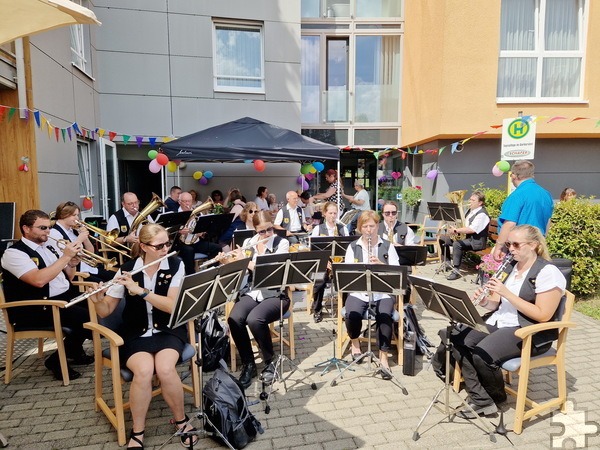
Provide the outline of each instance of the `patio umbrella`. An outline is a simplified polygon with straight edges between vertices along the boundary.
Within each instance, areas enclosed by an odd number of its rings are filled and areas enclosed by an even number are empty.
[[[0,44],[12,41],[21,37],[64,26],[78,24],[100,24],[95,15],[92,11],[68,0],[0,0]]]

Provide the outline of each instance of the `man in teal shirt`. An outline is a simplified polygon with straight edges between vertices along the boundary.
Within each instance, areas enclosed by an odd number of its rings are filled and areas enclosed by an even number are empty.
[[[493,255],[496,260],[500,260],[505,256],[503,248],[510,232],[516,225],[528,224],[538,227],[545,236],[553,210],[553,200],[551,194],[535,182],[534,177],[535,166],[532,162],[525,160],[515,161],[511,170],[511,181],[516,188],[507,198],[503,204],[498,222],[500,230],[496,245],[493,251]]]

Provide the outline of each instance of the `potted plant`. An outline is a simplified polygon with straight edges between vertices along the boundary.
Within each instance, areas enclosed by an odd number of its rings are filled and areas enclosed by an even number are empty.
[[[409,186],[402,189],[401,192],[402,200],[407,206],[414,207],[418,206],[422,198],[422,190],[421,186],[417,186],[413,187]]]

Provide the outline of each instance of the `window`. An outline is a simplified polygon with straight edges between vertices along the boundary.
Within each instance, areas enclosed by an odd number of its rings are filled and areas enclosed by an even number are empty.
[[[552,102],[578,101],[582,98],[584,42],[584,20],[585,0],[502,0],[501,13],[501,41],[499,61],[497,94],[499,101],[522,101],[529,98],[537,101]]]
[[[89,42],[85,38],[86,34],[89,30],[89,25],[84,26],[80,24],[70,26],[71,34],[71,42],[72,64],[88,75],[91,75],[91,69],[86,58],[87,53],[89,56],[91,50],[89,46]],[[83,0],[76,0],[75,3],[85,7],[87,7]]]
[[[92,197],[93,191],[92,193],[91,164],[91,153],[89,143],[82,141],[77,141],[77,152],[79,176],[79,194],[81,198],[88,196],[88,197]]]
[[[231,23],[214,23],[214,32],[215,51],[214,62],[214,84],[215,90],[233,92],[264,93],[264,68],[263,45],[263,34],[262,25]]]
[[[320,41],[319,36],[302,36],[301,45],[301,68],[302,90],[301,94],[302,102],[301,111],[302,119],[302,123],[320,123],[320,95],[321,90],[320,67]]]

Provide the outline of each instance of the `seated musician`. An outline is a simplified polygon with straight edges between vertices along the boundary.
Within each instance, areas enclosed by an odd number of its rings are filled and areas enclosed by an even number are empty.
[[[231,244],[235,230],[254,230],[253,218],[259,213],[258,205],[254,202],[247,202],[238,216],[232,220],[232,222],[228,229],[219,237],[219,244],[221,245],[223,253],[231,250]]]
[[[55,213],[55,217],[56,221],[51,230],[49,236],[56,241],[63,240],[73,242],[80,242],[85,250],[93,254],[95,249],[89,237],[89,231],[84,226],[80,226],[81,221],[79,220],[80,209],[75,203],[68,201],[57,206]],[[76,268],[78,272],[86,273],[91,275],[85,280],[98,282],[107,281],[113,278],[115,272],[110,270],[106,270],[102,264],[99,264],[94,267],[83,261]],[[55,246],[60,256],[62,252],[61,247]]]
[[[440,239],[440,244],[444,253],[446,260],[450,260],[450,246],[452,246],[452,260],[454,271],[446,278],[449,280],[455,280],[461,277],[459,270],[463,254],[467,250],[482,250],[486,248],[490,218],[484,206],[485,202],[485,196],[483,192],[476,190],[471,195],[469,199],[469,204],[470,208],[466,214],[464,226],[457,228],[452,226],[449,230],[450,236],[445,236]],[[466,239],[452,239],[457,233],[467,235]]]
[[[352,209],[360,211],[371,210],[369,193],[364,189],[363,181],[356,179],[354,182],[354,186],[356,193],[353,195],[348,195],[343,192],[341,193],[342,197],[349,201],[351,205]],[[350,234],[354,234],[355,231],[359,213],[357,213],[350,222],[348,226]]]
[[[19,224],[22,238],[5,251],[1,261],[4,293],[7,302],[23,300],[47,299],[68,301],[76,297],[79,293],[78,289],[70,283],[79,262],[77,255],[82,247],[81,241],[67,242],[60,256],[48,240],[51,228],[49,215],[39,210],[28,210],[20,217]],[[89,321],[88,307],[84,304],[60,309],[61,325],[71,329],[71,333],[65,334],[64,344],[67,357],[74,365],[86,365],[93,362],[94,358],[85,354],[82,345],[86,338],[91,338],[91,334],[83,328],[83,324]],[[32,306],[8,310],[9,319],[12,323],[51,327],[53,323],[52,309]],[[58,354],[55,352],[45,360],[45,365],[58,380],[63,380]],[[80,373],[68,367],[69,379],[80,378]]]
[[[457,328],[450,334],[453,345],[453,356],[460,364],[465,386],[470,398],[469,404],[477,414],[484,415],[493,414],[498,410],[496,405],[505,401],[506,397],[502,372],[500,367],[503,362],[521,355],[521,339],[515,336],[515,331],[524,326],[556,320],[556,311],[566,286],[566,280],[558,268],[549,262],[549,255],[545,240],[538,228],[530,225],[519,225],[511,230],[506,244],[516,264],[508,269],[510,272],[504,284],[497,278],[493,277],[486,285],[490,295],[485,296],[483,287],[475,291],[475,299],[484,299],[478,304],[492,312],[486,321],[490,335],[467,327]],[[533,338],[532,356],[547,351],[558,336],[556,329],[536,333]],[[459,415],[468,418],[474,417],[469,410],[465,409]]]
[[[379,220],[379,216],[377,212],[370,210],[360,213],[357,224],[357,230],[362,236],[348,246],[345,257],[345,263],[384,264],[399,265],[398,257],[396,252],[388,241],[383,240],[377,235]],[[393,325],[393,313],[396,300],[388,294],[372,293],[372,298],[375,308],[375,318],[378,332],[379,358],[382,366],[378,369],[382,379],[391,380],[392,376],[388,361],[388,353],[391,348],[391,344]],[[359,339],[361,332],[364,315],[369,305],[369,294],[365,292],[354,292],[349,294],[345,304],[346,312],[345,322],[348,334],[351,340],[351,352],[353,361],[359,359],[362,353]]]
[[[106,293],[98,292],[90,297],[94,303],[97,314],[101,317],[107,317],[115,310],[120,301],[124,298],[123,320],[128,328],[121,333],[125,343],[119,348],[120,363],[133,372],[129,398],[133,424],[128,448],[143,447],[143,443],[147,412],[151,398],[153,373],[157,374],[161,384],[163,397],[173,413],[176,426],[179,430],[191,431],[192,426],[188,424],[189,419],[184,412],[184,398],[181,380],[176,368],[187,340],[187,329],[185,325],[170,329],[168,324],[185,271],[181,260],[177,257],[169,257],[134,274],[130,273],[169,254],[171,243],[166,229],[158,224],[145,224],[140,230],[138,243],[131,249],[136,258],[124,264],[114,278],[118,283],[109,287]],[[182,446],[189,447],[191,438],[196,443],[199,437],[188,438],[181,436]]]
[[[295,191],[289,191],[286,195],[287,204],[282,209],[278,211],[273,222],[275,229],[287,230],[286,235],[287,238],[291,244],[299,243],[296,234],[305,233],[306,220],[302,208],[298,205],[299,197]]]
[[[327,236],[348,236],[347,228],[342,223],[337,221],[338,213],[338,205],[334,202],[326,202],[323,207],[323,211],[325,218],[324,222],[314,228],[311,235],[312,237]],[[315,286],[313,297],[313,302],[311,307],[314,321],[318,323],[322,321],[322,305],[324,293],[326,286],[330,281],[331,265],[329,261],[322,284]]]
[[[413,230],[409,227],[407,223],[400,222],[397,220],[398,212],[398,207],[396,203],[392,201],[386,201],[382,208],[383,222],[379,222],[378,235],[384,240],[386,240],[395,245],[414,245],[415,234]]]
[[[250,386],[253,378],[257,376],[257,370],[248,329],[249,328],[262,354],[264,366],[261,376],[263,382],[268,384],[273,382],[275,374],[274,361],[275,357],[269,324],[279,319],[281,307],[284,314],[290,308],[291,302],[286,293],[273,290],[254,290],[240,296],[234,306],[228,318],[231,336],[239,352],[242,364],[241,373],[239,381],[246,388]],[[239,254],[239,258],[250,255],[252,259],[248,267],[251,272],[254,268],[256,257],[262,255],[288,253],[289,249],[289,242],[273,233],[273,226],[270,213],[266,211],[262,211],[255,217],[254,222],[257,234],[244,242],[243,247],[252,245],[245,255]]]
[[[195,253],[201,253],[206,254],[208,259],[214,258],[221,250],[221,245],[206,240],[206,232],[193,234],[194,230],[186,227],[179,230],[180,235],[174,245],[174,249],[179,252],[179,256],[184,263],[186,275],[195,273]],[[178,212],[191,211],[192,197],[188,192],[182,192],[179,196],[179,202],[180,206]]]
[[[119,244],[131,245],[137,242],[138,239],[136,233],[137,230],[131,230],[132,223],[139,213],[140,202],[136,194],[131,192],[127,192],[123,194],[121,204],[122,204],[122,208],[109,217],[107,224],[107,231],[111,231],[115,229],[119,229],[119,234],[116,240]]]

